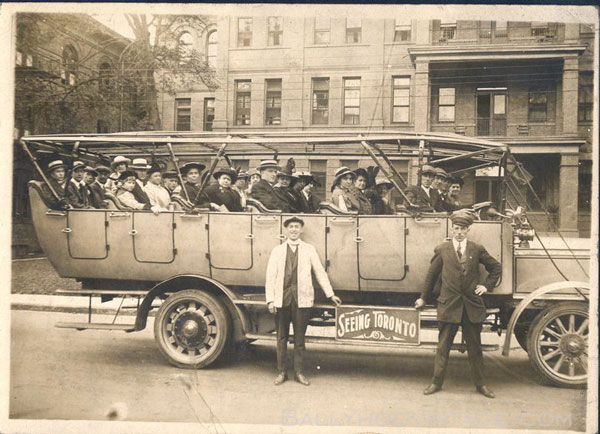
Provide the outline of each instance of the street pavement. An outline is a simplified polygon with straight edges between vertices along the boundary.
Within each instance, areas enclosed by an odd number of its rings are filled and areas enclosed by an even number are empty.
[[[429,384],[434,358],[434,351],[410,349],[382,349],[309,344],[305,371],[313,384],[308,388],[290,380],[277,388],[274,384],[276,355],[274,342],[258,341],[204,370],[182,370],[169,365],[161,355],[153,338],[153,318],[144,331],[128,334],[118,331],[107,331],[60,329],[53,327],[57,321],[86,321],[86,315],[61,312],[45,312],[12,309],[11,314],[10,418],[17,421],[22,419],[83,420],[105,421],[111,419],[130,421],[194,423],[203,432],[234,432],[235,424],[251,424],[241,428],[250,432],[264,432],[265,425],[276,426],[277,431],[293,433],[306,428],[316,432],[365,432],[368,426],[377,427],[377,432],[400,427],[428,428],[537,429],[553,432],[561,430],[584,431],[586,390],[571,390],[544,386],[536,382],[525,352],[516,348],[507,359],[499,351],[484,354],[488,383],[498,396],[493,401],[475,393],[471,382],[466,354],[451,352],[446,384],[441,392],[431,396],[424,396],[421,391]],[[110,316],[100,315],[103,322],[113,320]],[[485,340],[498,339],[489,332]],[[121,321],[126,322],[134,319],[125,317]]]

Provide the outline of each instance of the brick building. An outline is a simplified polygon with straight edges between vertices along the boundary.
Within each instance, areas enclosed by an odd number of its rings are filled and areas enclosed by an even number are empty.
[[[532,183],[564,234],[589,236],[592,168],[593,52],[594,28],[588,25],[538,22],[465,21],[282,17],[246,17],[219,17],[208,31],[188,38],[216,68],[220,86],[214,93],[200,88],[161,97],[160,106],[165,130],[223,131],[334,130],[384,130],[446,132],[487,138],[507,143],[534,178]],[[315,172],[328,187],[337,168],[345,164],[352,168],[372,164],[363,154],[338,160],[300,155],[296,158],[298,169]],[[493,195],[497,181],[492,170],[467,175],[462,197],[466,202],[486,200]],[[532,197],[528,197],[529,213],[541,231],[548,229],[547,220],[541,206]],[[416,180],[416,161],[397,160],[398,170]],[[258,164],[257,158],[235,163],[252,168]],[[321,194],[328,195],[328,188],[322,187]]]

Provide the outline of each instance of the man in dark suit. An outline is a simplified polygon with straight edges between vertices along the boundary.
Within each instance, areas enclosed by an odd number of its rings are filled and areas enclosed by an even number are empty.
[[[86,209],[90,208],[90,201],[88,189],[83,179],[84,177],[86,165],[80,161],[74,161],[72,168],[71,178],[67,184],[65,191],[67,201],[72,208],[82,209]]]
[[[417,310],[425,306],[425,300],[429,299],[437,280],[441,276],[442,282],[437,309],[437,317],[439,324],[439,336],[432,382],[424,392],[425,396],[441,390],[451,347],[459,326],[465,339],[468,353],[468,358],[477,392],[488,398],[494,398],[493,392],[485,385],[483,375],[483,356],[481,346],[481,337],[482,323],[486,317],[486,308],[482,298],[483,293],[492,291],[501,274],[501,264],[488,254],[484,247],[466,239],[467,234],[474,218],[466,211],[457,211],[451,215],[453,239],[441,244],[436,247],[420,298],[414,303]],[[483,283],[479,284],[479,264],[483,264],[489,274]]]
[[[305,213],[317,213],[319,209],[321,200],[314,192],[314,187],[320,185],[314,176],[308,172],[304,172],[304,174],[300,175],[300,179],[304,179],[305,184],[301,192],[301,196]]]
[[[405,191],[406,196],[411,203],[420,207],[432,208],[435,209],[438,199],[438,192],[431,185],[435,175],[435,168],[429,165],[423,165],[421,169],[421,186],[415,186],[415,185],[407,187]]]
[[[278,171],[281,169],[275,160],[263,160],[257,168],[261,176],[261,180],[252,186],[250,197],[262,203],[266,208],[274,210],[280,210],[283,212],[290,212],[290,208],[287,202],[280,197],[274,188],[274,185]]]

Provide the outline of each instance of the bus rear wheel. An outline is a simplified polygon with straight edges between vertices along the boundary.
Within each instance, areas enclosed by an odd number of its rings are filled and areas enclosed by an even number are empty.
[[[183,290],[169,296],[161,306],[155,319],[154,328],[155,338],[161,352],[171,364],[181,368],[196,369],[203,368],[216,361],[226,346],[230,330],[230,319],[227,310],[215,295],[202,290]]]
[[[541,377],[557,387],[583,388],[587,385],[589,321],[588,307],[585,303],[571,302],[554,304],[538,314],[533,321],[527,337],[528,354],[533,368]]]

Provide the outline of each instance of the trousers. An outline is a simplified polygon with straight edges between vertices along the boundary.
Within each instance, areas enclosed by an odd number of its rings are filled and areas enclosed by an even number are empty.
[[[439,335],[434,367],[434,371],[432,383],[441,386],[443,383],[447,366],[450,350],[459,327],[461,326],[468,353],[468,360],[470,365],[472,378],[476,386],[480,386],[484,385],[483,370],[483,355],[481,345],[481,337],[482,323],[473,323],[469,320],[465,309],[463,309],[461,324],[456,323],[440,322],[439,327]]]
[[[279,372],[286,372],[287,368],[287,346],[289,335],[290,323],[293,323],[294,343],[294,369],[296,373],[303,373],[303,360],[305,352],[305,335],[310,317],[310,308],[299,308],[295,299],[292,298],[291,303],[281,308],[278,308],[275,316],[277,339],[277,368]]]

